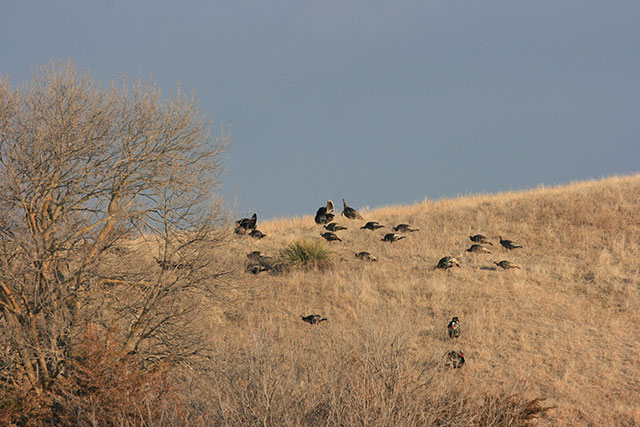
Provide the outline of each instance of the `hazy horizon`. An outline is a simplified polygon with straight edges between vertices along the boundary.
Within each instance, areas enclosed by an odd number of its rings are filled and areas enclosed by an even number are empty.
[[[493,1],[480,4],[419,2],[339,2],[300,4],[286,2],[156,3],[111,1],[89,3],[28,1],[3,5],[0,17],[0,34],[6,43],[0,61],[0,74],[10,76],[15,86],[30,79],[32,67],[54,60],[72,60],[79,69],[88,69],[105,84],[112,75],[153,76],[166,94],[174,92],[179,81],[184,91],[194,90],[203,111],[215,122],[213,131],[231,121],[233,145],[226,155],[223,195],[242,214],[257,211],[260,219],[311,214],[331,198],[339,210],[343,196],[353,208],[385,206],[461,195],[533,188],[637,172],[640,155],[640,48],[640,3],[628,2],[509,3]]]

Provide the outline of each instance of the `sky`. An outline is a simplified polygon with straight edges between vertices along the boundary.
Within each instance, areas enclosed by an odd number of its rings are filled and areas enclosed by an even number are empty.
[[[239,215],[257,212],[259,219],[312,214],[330,198],[339,206],[342,198],[357,209],[403,204],[478,193],[490,193],[640,172],[640,1],[563,0],[411,1],[303,1],[265,0],[171,1],[19,1],[0,0],[0,73],[17,85],[30,80],[34,66],[67,59],[106,84],[112,76],[153,77],[166,94],[174,93],[179,83],[184,91],[194,91],[203,112],[214,121],[214,131],[231,123],[232,146],[225,154],[221,193]]]

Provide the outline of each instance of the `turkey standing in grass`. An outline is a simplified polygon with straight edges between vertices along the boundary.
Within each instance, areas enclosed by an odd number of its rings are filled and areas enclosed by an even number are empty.
[[[364,219],[360,213],[356,210],[348,206],[347,205],[345,199],[343,199],[343,208],[342,215],[343,215],[349,219],[359,219],[363,220]]]
[[[500,239],[500,244],[505,248],[510,250],[513,249],[518,248],[522,248],[522,246],[518,245],[514,242],[510,240],[502,239],[501,235],[497,237]]]
[[[412,226],[408,224],[399,224],[393,228],[393,231],[400,232],[413,232],[418,231],[420,230],[416,228],[412,228]]]
[[[452,368],[460,368],[465,364],[465,359],[464,352],[461,350],[456,352],[452,350],[446,354],[445,359],[446,357],[445,364]]]
[[[453,317],[451,321],[449,322],[448,327],[448,334],[450,338],[458,338],[460,335],[460,326],[458,317]]]
[[[314,315],[303,316],[305,315],[300,315],[303,321],[312,325],[318,324],[324,321],[328,320],[328,319],[316,314],[312,314]]]
[[[328,230],[333,232],[341,230],[345,230],[348,228],[333,222],[329,224],[324,226],[324,228]]]
[[[251,218],[243,218],[237,221],[236,222],[236,232],[239,234],[243,234],[247,232],[245,231],[252,230],[256,229],[257,219],[257,213],[254,213]]]
[[[374,230],[385,227],[376,221],[369,221],[362,227],[360,228],[363,229]]]
[[[514,264],[507,260],[503,260],[499,262],[494,262],[494,264],[495,264],[503,269],[520,269],[520,267],[519,266]]]
[[[438,263],[435,268],[447,270],[455,266],[460,267],[460,265],[456,259],[457,258],[455,258],[451,256],[446,256],[442,258],[441,258]]]
[[[383,237],[382,241],[394,242],[401,239],[405,238],[405,236],[393,233],[388,233]]]
[[[335,233],[331,232],[324,232],[326,233],[322,233],[321,236],[330,242],[333,241],[342,241]]]
[[[362,252],[356,253],[355,256],[356,257],[362,260],[369,261],[373,261],[373,262],[377,261],[377,258],[369,252],[363,251]]]
[[[333,212],[334,210],[334,205],[332,201],[328,199],[327,205],[319,208],[315,216],[315,222],[320,225],[327,224],[333,220],[335,216]]]
[[[487,253],[491,254],[492,252],[487,249],[479,244],[473,244],[466,250],[467,252],[482,253]]]
[[[475,234],[477,235],[469,236],[469,237],[471,241],[476,243],[493,245],[488,239],[487,237],[480,234]]]

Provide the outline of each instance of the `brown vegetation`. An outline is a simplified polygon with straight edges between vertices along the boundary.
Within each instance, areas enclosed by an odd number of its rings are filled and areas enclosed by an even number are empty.
[[[206,340],[194,321],[205,300],[213,295],[220,271],[212,269],[212,249],[223,239],[217,229],[222,223],[221,205],[211,197],[220,167],[219,156],[228,141],[227,134],[212,140],[208,122],[199,115],[196,102],[180,93],[165,101],[153,83],[114,83],[106,89],[68,63],[38,68],[32,80],[19,89],[11,89],[8,80],[0,79],[0,228],[0,386],[1,418],[14,423],[46,424],[65,413],[68,394],[85,401],[78,404],[78,424],[83,424],[87,400],[102,402],[120,387],[135,396],[138,380],[151,382],[160,365],[193,365],[207,356]],[[90,328],[98,343],[115,333],[103,355],[88,353],[86,332]],[[105,379],[99,370],[110,365],[118,378]],[[142,370],[149,375],[119,375]],[[140,257],[140,247],[154,249]],[[92,389],[105,385],[105,389],[95,394]],[[36,401],[35,411],[28,408]]]
[[[332,244],[334,262],[330,269],[295,270],[285,275],[237,276],[245,288],[230,304],[211,308],[210,329],[218,344],[216,361],[210,371],[215,408],[226,424],[333,425],[517,425],[536,421],[544,425],[640,425],[640,413],[635,402],[640,394],[640,334],[634,326],[640,319],[640,183],[640,175],[521,192],[478,196],[381,208],[366,214],[388,227],[405,221],[421,229],[393,246],[379,240],[385,233],[350,228],[341,232],[342,241]],[[263,222],[263,227],[270,237],[259,242],[236,239],[221,260],[228,270],[241,271],[245,252],[256,249],[274,252],[296,239],[319,239],[318,227],[311,216]],[[504,271],[492,263],[499,259],[466,252],[470,236],[480,231],[489,236],[507,236],[525,247],[507,255],[523,269]],[[466,362],[460,370],[439,370],[443,356],[452,350],[464,350]],[[445,252],[456,256],[462,266],[443,273],[432,269]],[[331,320],[311,328],[300,324],[298,313],[319,312]],[[453,344],[447,335],[447,322],[457,315],[466,327]],[[363,263],[352,254],[362,251],[376,253],[378,263]],[[497,257],[508,251],[499,247]]]
[[[180,95],[165,105],[154,87],[139,85],[102,89],[69,66],[44,68],[19,93],[0,81],[0,330],[0,423],[7,425],[371,425],[375,426],[408,425],[640,425],[637,397],[640,393],[640,332],[634,327],[640,319],[640,176],[613,178],[562,187],[381,208],[365,214],[389,228],[402,222],[416,227],[398,243],[383,242],[383,231],[361,230],[362,218],[340,233],[341,240],[325,244],[313,216],[260,222],[267,237],[258,240],[235,232],[231,222],[221,229],[221,212],[210,196],[226,134],[212,144],[194,103]],[[468,239],[480,231],[488,236],[506,236],[524,246],[507,254],[521,269],[498,270],[491,256],[467,253]],[[455,315],[464,326],[458,339],[448,338],[447,323]],[[442,272],[433,268],[446,253],[460,265]],[[458,369],[447,368],[450,353],[464,352],[465,364]],[[353,253],[374,252],[378,262],[362,262]],[[313,312],[329,320],[308,324],[300,319]],[[508,253],[496,244],[493,253]]]

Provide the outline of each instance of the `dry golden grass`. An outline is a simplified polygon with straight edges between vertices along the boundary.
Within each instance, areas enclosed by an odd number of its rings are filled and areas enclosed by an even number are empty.
[[[348,229],[337,233],[344,241],[328,243],[333,251],[330,269],[296,269],[284,274],[244,274],[247,253],[256,250],[273,256],[296,239],[320,239],[321,228],[309,216],[258,223],[258,228],[268,236],[261,240],[230,235],[229,245],[218,256],[224,268],[234,272],[225,304],[212,308],[206,324],[218,353],[210,374],[217,391],[209,392],[222,424],[250,423],[302,425],[323,423],[375,425],[436,423],[498,425],[518,421],[490,411],[511,401],[516,412],[535,396],[556,407],[538,421],[544,425],[640,425],[640,313],[640,174],[521,192],[474,196],[406,206],[387,206],[364,213],[366,220],[376,220],[387,226],[377,231],[360,230],[364,222],[338,218]],[[455,373],[437,368],[441,357],[450,349],[464,349],[467,364]],[[464,251],[471,245],[468,235],[482,233],[493,240],[492,254],[472,254]],[[381,242],[382,236],[398,223],[409,223],[420,230],[395,243]],[[453,315],[461,318],[462,338],[452,343],[446,335],[446,325]],[[446,272],[432,269],[445,254],[457,257],[462,266]],[[303,323],[298,316],[315,313],[328,317],[328,321],[314,327]],[[524,246],[511,252],[500,248],[497,234]],[[506,258],[523,268],[503,271],[492,263]],[[365,249],[379,258],[377,263],[360,261],[354,254]]]

